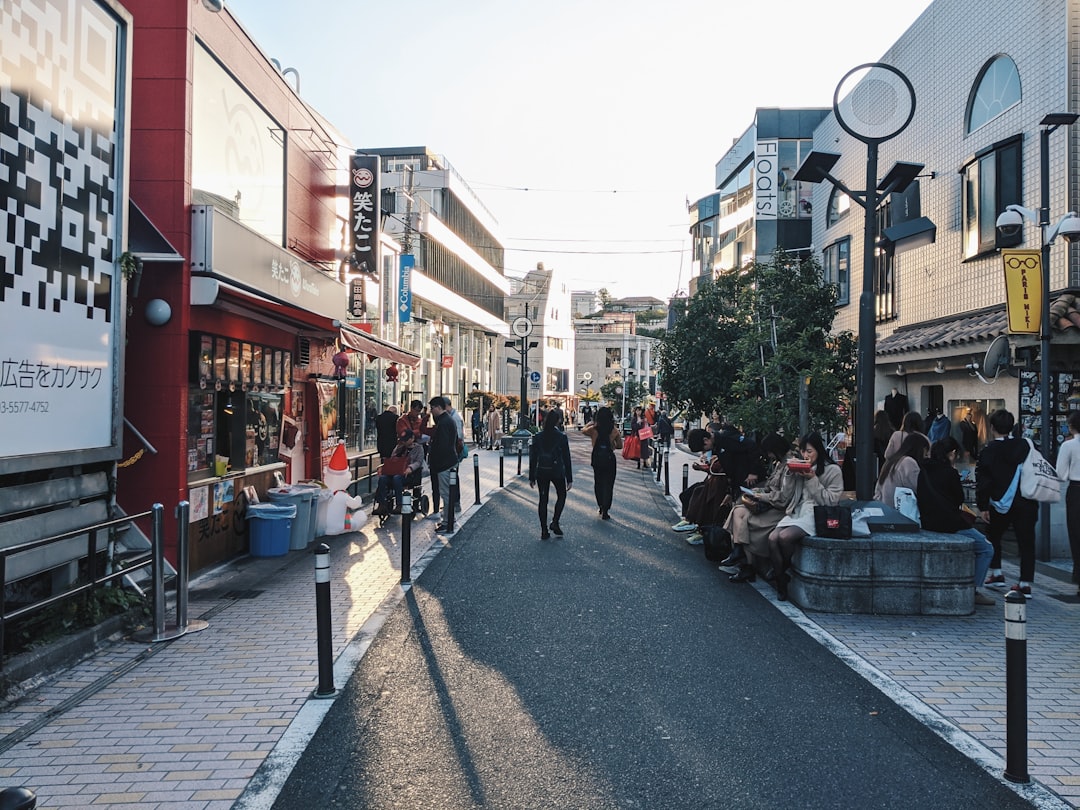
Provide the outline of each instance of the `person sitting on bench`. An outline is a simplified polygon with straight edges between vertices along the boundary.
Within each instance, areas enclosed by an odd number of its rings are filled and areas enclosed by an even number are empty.
[[[375,497],[374,515],[400,513],[403,492],[406,480],[418,478],[423,466],[423,450],[421,445],[416,442],[414,432],[406,428],[400,433],[397,444],[391,454],[381,465]],[[393,505],[387,502],[392,486],[394,496]]]

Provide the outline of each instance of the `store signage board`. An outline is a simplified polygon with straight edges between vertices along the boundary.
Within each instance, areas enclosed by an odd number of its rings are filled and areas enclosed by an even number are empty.
[[[345,284],[309,264],[211,206],[192,206],[192,269],[194,273],[212,273],[216,276],[233,281],[284,303],[333,319],[345,321],[349,318],[349,291]]]

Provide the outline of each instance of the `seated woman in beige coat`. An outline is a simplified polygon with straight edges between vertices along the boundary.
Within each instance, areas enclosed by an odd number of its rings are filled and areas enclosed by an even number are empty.
[[[736,502],[724,527],[732,536],[733,552],[719,567],[732,575],[728,579],[733,582],[752,582],[756,577],[756,568],[769,560],[768,535],[785,515],[795,491],[795,478],[785,463],[790,454],[790,442],[775,433],[767,436],[761,441],[761,450],[770,466],[766,482],[761,487],[753,488],[753,493]],[[732,571],[731,566],[738,566],[738,570]]]
[[[795,549],[802,538],[812,534],[816,531],[814,509],[818,505],[836,505],[843,495],[843,482],[840,467],[829,457],[819,433],[814,432],[807,435],[800,442],[800,449],[804,460],[810,463],[810,469],[803,471],[791,471],[796,483],[794,493],[784,516],[769,535],[769,550],[775,576],[775,583],[779,599],[786,600],[789,577],[787,573]]]

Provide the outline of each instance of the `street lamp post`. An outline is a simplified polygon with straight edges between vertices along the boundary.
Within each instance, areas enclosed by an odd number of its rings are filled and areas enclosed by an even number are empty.
[[[810,152],[793,179],[813,183],[828,180],[864,209],[863,273],[858,315],[858,360],[856,378],[855,448],[856,452],[856,495],[861,500],[872,500],[876,475],[873,447],[873,418],[875,407],[876,338],[875,333],[875,273],[878,227],[878,209],[891,193],[904,191],[924,167],[920,164],[897,162],[879,183],[877,178],[879,145],[901,133],[914,117],[915,93],[910,81],[901,71],[884,63],[868,63],[856,67],[843,76],[834,93],[833,108],[838,124],[850,135],[866,144],[867,154],[864,191],[852,191],[828,173],[841,156],[837,154]]]
[[[1080,116],[1072,113],[1053,113],[1045,116],[1040,122],[1040,206],[1037,212],[1018,205],[1009,205],[996,221],[996,229],[1002,237],[1016,236],[1022,228],[1024,219],[1036,221],[1040,227],[1041,247],[1041,283],[1042,289],[1040,319],[1040,394],[1041,404],[1040,451],[1045,458],[1050,459],[1052,451],[1052,397],[1050,363],[1052,328],[1050,317],[1050,247],[1059,233],[1071,242],[1080,239],[1080,220],[1075,212],[1069,212],[1050,229],[1049,137],[1058,127],[1072,125]],[[1048,561],[1051,557],[1049,503],[1039,504],[1039,533],[1037,538],[1036,553],[1039,560]]]

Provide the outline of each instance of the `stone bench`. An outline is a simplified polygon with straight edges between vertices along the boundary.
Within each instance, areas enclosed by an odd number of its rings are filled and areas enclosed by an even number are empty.
[[[909,533],[877,532],[870,536],[841,540],[807,536],[793,558],[793,572],[789,590],[789,598],[805,610],[833,613],[908,615],[970,615],[974,610],[974,564],[973,541],[966,536],[923,531]]]

